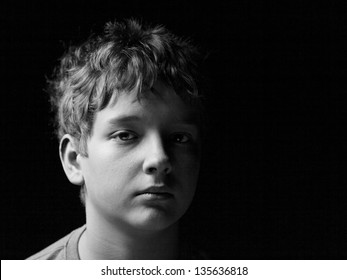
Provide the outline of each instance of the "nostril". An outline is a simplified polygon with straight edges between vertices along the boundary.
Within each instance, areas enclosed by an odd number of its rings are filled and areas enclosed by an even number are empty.
[[[164,171],[165,175],[166,174],[170,173],[170,168],[165,168]]]
[[[155,173],[157,169],[153,167],[149,167],[151,168],[148,168],[148,172],[151,173]]]

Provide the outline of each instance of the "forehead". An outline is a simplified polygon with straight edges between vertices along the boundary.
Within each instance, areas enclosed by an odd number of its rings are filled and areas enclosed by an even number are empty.
[[[152,88],[144,91],[139,94],[135,91],[131,92],[121,92],[109,103],[107,107],[96,114],[95,125],[98,123],[112,122],[113,120],[117,121],[117,119],[128,120],[136,118],[144,122],[146,121],[166,124],[171,123],[184,123],[199,126],[199,115],[197,109],[184,100],[171,88],[160,82],[156,82]]]

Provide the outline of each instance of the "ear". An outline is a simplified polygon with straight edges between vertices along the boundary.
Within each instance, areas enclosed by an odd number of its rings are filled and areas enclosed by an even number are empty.
[[[80,185],[80,186],[84,184],[84,180],[79,159],[80,155],[76,146],[75,138],[68,134],[67,134],[62,137],[60,142],[59,151],[60,157],[65,173],[67,177],[71,183],[76,185]]]

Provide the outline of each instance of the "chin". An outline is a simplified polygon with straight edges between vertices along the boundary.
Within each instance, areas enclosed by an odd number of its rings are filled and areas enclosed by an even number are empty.
[[[137,218],[133,220],[133,226],[137,228],[138,229],[146,231],[161,231],[167,229],[172,226],[175,225],[178,220],[179,220],[180,216],[174,215],[167,213],[149,213],[141,212],[143,213],[139,214]]]

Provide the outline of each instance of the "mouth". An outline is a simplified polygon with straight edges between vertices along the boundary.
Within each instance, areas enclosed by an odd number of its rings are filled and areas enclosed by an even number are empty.
[[[148,192],[139,194],[140,195],[147,199],[162,200],[173,198],[173,195],[169,193],[151,193]]]
[[[168,189],[166,186],[153,186],[148,188],[143,191],[138,192],[137,195],[149,200],[165,200],[173,198],[174,196]]]

